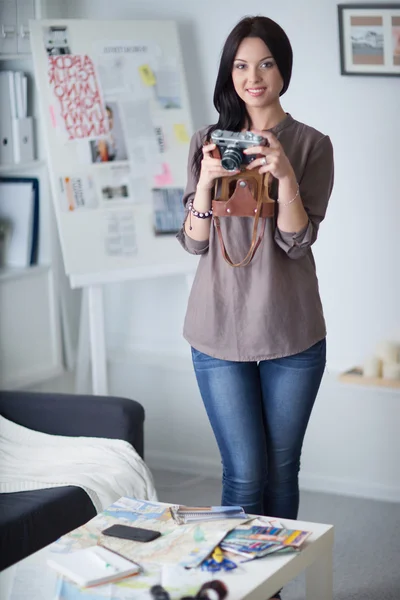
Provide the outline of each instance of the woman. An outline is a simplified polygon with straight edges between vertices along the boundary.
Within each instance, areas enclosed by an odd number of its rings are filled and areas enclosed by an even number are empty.
[[[292,49],[285,32],[273,21],[264,17],[249,17],[240,21],[229,35],[223,49],[214,94],[214,104],[219,114],[218,123],[197,132],[192,138],[189,155],[188,182],[184,198],[187,214],[184,226],[177,237],[186,250],[201,257],[191,292],[184,327],[184,335],[191,345],[194,368],[202,398],[220,450],[223,467],[222,505],[241,505],[247,512],[292,519],[297,519],[299,500],[298,476],[303,438],[324,371],[326,357],[325,326],[311,246],[316,241],[319,224],[324,218],[333,183],[333,151],[329,137],[297,121],[284,111],[279,100],[289,86],[292,67]],[[207,142],[215,129],[238,131],[251,130],[263,135],[269,143],[245,151],[256,158],[247,167],[273,176],[277,219],[267,219],[264,238],[249,266],[233,268],[224,261],[209,213],[216,180],[231,175],[212,154],[216,146]],[[245,256],[251,239],[253,219],[233,217],[220,220],[228,253],[236,263]]]

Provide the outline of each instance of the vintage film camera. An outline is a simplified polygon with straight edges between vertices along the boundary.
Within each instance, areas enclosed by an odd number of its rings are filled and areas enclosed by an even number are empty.
[[[267,141],[263,136],[255,134],[250,131],[242,132],[235,132],[217,129],[211,135],[211,140],[220,150],[222,167],[228,171],[233,171],[236,169],[240,169],[241,165],[247,165],[255,159],[257,155],[247,155],[243,154],[243,150],[252,146],[265,145]]]

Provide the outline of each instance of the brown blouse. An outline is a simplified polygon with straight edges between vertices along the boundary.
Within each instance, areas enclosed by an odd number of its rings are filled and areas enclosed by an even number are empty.
[[[300,233],[281,232],[273,219],[267,219],[264,238],[249,266],[234,268],[224,262],[215,228],[211,226],[209,240],[200,242],[188,237],[183,226],[177,237],[185,250],[201,256],[189,299],[184,328],[184,337],[194,348],[215,358],[236,361],[257,361],[293,355],[308,348],[325,337],[326,331],[314,260],[311,248],[317,237],[319,225],[324,218],[332,189],[334,176],[333,149],[329,137],[287,115],[286,119],[270,130],[276,135],[289,159],[299,182],[302,201],[309,217],[309,224]],[[245,217],[220,218],[226,248],[233,261],[241,261],[250,246],[253,219]],[[193,134],[188,159],[188,179],[183,201],[185,205],[194,197],[197,183],[192,171],[192,159],[195,151],[204,143],[207,127]]]

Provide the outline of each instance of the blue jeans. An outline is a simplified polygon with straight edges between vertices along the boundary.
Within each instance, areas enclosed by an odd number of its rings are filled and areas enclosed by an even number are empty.
[[[291,519],[297,519],[299,500],[298,476],[303,440],[325,367],[326,359],[326,342],[324,338],[307,350],[293,356],[257,362],[235,362],[213,358],[192,348],[193,363],[200,391],[222,458],[223,476],[222,505],[241,505],[245,512]]]

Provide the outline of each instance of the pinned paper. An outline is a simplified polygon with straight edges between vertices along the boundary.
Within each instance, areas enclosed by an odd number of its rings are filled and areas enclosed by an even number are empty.
[[[60,117],[60,121],[67,135],[68,141],[86,138],[93,139],[109,133],[109,120],[98,81],[95,66],[91,58],[86,55],[57,55],[48,57],[48,74],[49,82]]]
[[[96,192],[92,177],[90,175],[84,176],[60,177],[61,197],[61,207],[64,212],[71,212],[80,209],[92,209],[97,208],[98,204]]]
[[[175,136],[178,141],[182,143],[188,143],[190,140],[187,131],[186,126],[183,124],[175,124],[174,126],[174,130]]]
[[[165,153],[166,149],[166,142],[164,134],[162,127],[157,126],[156,128],[155,126],[155,131],[158,147],[161,154]]]
[[[156,186],[160,186],[171,185],[173,182],[173,180],[171,172],[170,167],[167,163],[163,163],[162,166],[162,173],[154,177]]]
[[[181,228],[185,218],[184,209],[182,198],[184,194],[184,189],[180,188],[160,188],[152,190],[153,202],[153,220],[154,230],[156,234],[170,234],[177,233]],[[206,541],[202,533],[201,528],[197,528],[193,534],[196,544]]]
[[[139,71],[141,78],[142,82],[147,86],[154,86],[156,83],[156,79],[154,74],[150,66],[146,64],[144,65],[139,66]]]

